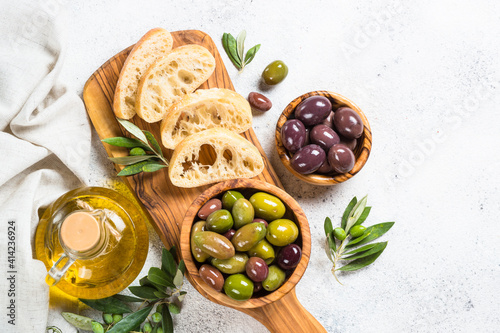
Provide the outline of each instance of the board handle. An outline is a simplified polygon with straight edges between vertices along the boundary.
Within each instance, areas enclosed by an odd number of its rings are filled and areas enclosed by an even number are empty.
[[[324,328],[302,305],[296,297],[295,289],[294,287],[291,291],[280,299],[270,304],[258,308],[246,309],[237,308],[241,311],[251,316],[260,322],[265,326],[273,333],[300,333],[327,332]]]

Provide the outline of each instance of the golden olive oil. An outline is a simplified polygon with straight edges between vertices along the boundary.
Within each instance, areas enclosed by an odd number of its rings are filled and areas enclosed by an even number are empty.
[[[147,255],[148,247],[148,233],[143,215],[136,205],[117,192],[109,189],[97,187],[87,187],[68,192],[49,206],[42,216],[37,229],[35,241],[37,259],[41,260],[49,270],[65,252],[60,242],[59,231],[60,226],[65,217],[71,213],[82,209],[103,211],[106,217],[105,224],[108,235],[104,248],[96,257],[89,259],[78,259],[69,268],[63,277],[55,287],[70,295],[81,298],[94,299],[107,297],[117,293],[129,285],[141,270]]]

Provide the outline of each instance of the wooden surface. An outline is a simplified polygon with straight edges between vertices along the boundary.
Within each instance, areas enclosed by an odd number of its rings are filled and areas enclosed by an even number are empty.
[[[189,206],[208,186],[189,189],[179,188],[171,185],[166,168],[153,173],[143,173],[123,179],[149,214],[154,227],[165,246],[169,248],[174,245],[179,246],[180,230],[183,218]],[[132,47],[129,47],[113,57],[99,68],[89,79],[84,87],[83,96],[87,111],[98,134],[101,139],[125,135],[115,118],[112,108],[114,92],[120,71],[126,58]],[[200,31],[194,30],[172,32],[175,47],[187,44],[198,44],[204,46],[214,55],[216,62],[216,68],[214,74],[200,88],[210,88],[217,87],[221,88],[234,89],[218,51],[210,36]],[[255,178],[282,188],[282,185],[264,153],[252,128],[242,134],[245,138],[254,143],[263,156],[265,167],[264,171]],[[265,306],[270,311],[276,307],[274,314],[279,315],[278,309],[293,307],[298,309],[303,317],[296,319],[301,321],[309,319],[315,322],[315,327],[321,327],[320,331],[325,331],[321,326],[296,300],[294,291],[292,288],[290,293],[279,301]],[[253,316],[273,331],[279,332],[278,328],[286,324],[283,319],[273,316],[268,316],[258,309],[239,309]],[[160,123],[150,124],[142,120],[136,116],[131,120],[142,129],[151,131],[156,137],[160,138]],[[127,155],[127,149],[116,147],[105,144],[105,148],[109,156],[117,157]],[[172,151],[163,148],[163,152],[168,159],[171,155]],[[203,151],[200,159],[209,158]],[[280,305],[289,299],[290,305]],[[121,170],[122,166],[116,166],[117,170]],[[188,277],[193,284],[192,278]]]
[[[343,96],[339,94],[327,91],[314,91],[301,95],[288,104],[279,119],[276,127],[275,140],[278,153],[282,162],[291,173],[300,179],[309,183],[317,185],[334,185],[345,181],[351,178],[361,170],[365,164],[370,154],[372,143],[372,135],[370,126],[368,120],[360,108],[351,101]],[[354,167],[351,171],[343,174],[334,173],[330,175],[324,175],[315,173],[306,175],[296,172],[291,165],[291,154],[285,148],[282,143],[281,129],[285,122],[292,116],[295,109],[302,101],[309,97],[318,95],[327,97],[332,103],[332,107],[334,110],[340,107],[346,106],[357,112],[360,116],[364,125],[364,130],[362,136],[357,140],[357,144],[354,153],[356,160]]]

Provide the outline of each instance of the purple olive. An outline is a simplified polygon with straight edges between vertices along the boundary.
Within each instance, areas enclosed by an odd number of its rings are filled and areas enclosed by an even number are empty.
[[[364,126],[360,116],[353,110],[347,107],[342,107],[337,109],[335,113],[333,118],[335,126],[339,134],[343,136],[348,139],[354,139],[358,138],[362,135]]]
[[[328,159],[329,163],[333,170],[339,173],[343,173],[351,171],[354,166],[355,162],[355,157],[353,153],[349,148],[342,144],[337,144],[331,148],[328,154]]]
[[[256,282],[260,282],[264,281],[267,277],[269,272],[269,268],[267,264],[265,263],[264,259],[257,257],[253,257],[249,258],[246,264],[246,271],[247,275],[251,280]]]
[[[323,120],[321,124],[325,125],[333,129],[334,129],[333,119],[334,117],[334,113],[332,110],[329,115]]]
[[[306,130],[304,124],[300,120],[294,119],[286,121],[281,130],[282,140],[283,145],[289,152],[294,153],[305,145],[306,134]]]
[[[354,151],[355,147],[356,149],[357,143],[357,139],[348,139],[341,136],[340,137],[340,144],[344,144],[347,147],[353,151]]]
[[[198,217],[203,220],[206,220],[207,218],[211,213],[221,209],[222,208],[222,204],[221,200],[214,198],[205,203],[198,212]]]
[[[291,269],[296,267],[301,260],[302,252],[300,247],[296,244],[289,244],[281,249],[278,255],[277,260],[278,265],[285,270]]]
[[[323,174],[326,174],[332,172],[333,170],[328,161],[328,159],[325,159],[325,161],[316,172]]]
[[[272,103],[269,98],[259,93],[255,92],[251,92],[248,96],[248,100],[251,107],[259,111],[264,112],[265,112],[271,109],[272,105]]]
[[[234,235],[236,232],[236,230],[234,229],[230,229],[225,233],[224,232],[223,236],[230,240],[231,240]]]
[[[318,124],[322,122],[330,114],[332,107],[330,100],[323,96],[313,96],[308,98],[303,101],[296,107],[295,111],[295,115],[296,119],[302,121],[305,126],[310,126]]]
[[[251,222],[253,223],[257,223],[255,222],[262,223],[263,223],[267,229],[268,225],[268,222],[265,220],[260,218],[256,218]]]
[[[301,148],[299,151],[297,151],[291,160],[291,165],[294,170],[302,174],[309,174],[314,172],[322,165],[326,158],[326,154],[324,150],[320,146],[313,144]]]
[[[254,294],[258,292],[262,289],[262,283],[260,282],[254,282]]]
[[[206,264],[205,264],[201,266],[199,270],[199,274],[203,281],[219,292],[222,290],[224,283],[224,278],[221,272],[216,268],[210,265]]]
[[[336,132],[331,128],[325,125],[321,124],[314,126],[310,133],[310,138],[313,143],[319,145],[326,153],[331,147],[340,142],[340,139]]]

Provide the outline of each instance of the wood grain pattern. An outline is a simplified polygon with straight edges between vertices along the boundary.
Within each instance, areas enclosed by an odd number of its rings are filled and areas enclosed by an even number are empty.
[[[208,186],[189,189],[179,188],[172,185],[169,179],[167,170],[163,169],[153,173],[144,173],[124,178],[125,183],[129,186],[149,215],[155,229],[166,247],[179,246],[180,231],[184,215],[190,206]],[[120,71],[126,58],[132,47],[131,46],[113,57],[99,68],[89,79],[84,87],[83,96],[87,111],[98,134],[101,139],[126,135],[117,122],[112,109],[114,92]],[[301,316],[290,322],[294,323],[302,320],[313,322],[316,329],[303,331],[305,332],[324,331],[321,325],[298,303],[292,286],[289,293],[277,301],[265,306],[266,310],[238,308],[242,311],[258,319],[271,330],[278,332],[287,327],[286,322],[282,317],[276,319],[274,315],[282,315],[282,309],[296,307]],[[200,88],[204,89],[217,87],[221,88],[234,89],[216,46],[208,35],[200,31],[194,30],[172,32],[175,47],[187,44],[198,44],[204,46],[214,55],[216,62],[216,68],[214,74]],[[251,129],[242,134],[245,138],[252,142],[259,150],[263,157],[265,169],[256,179],[272,184],[282,188],[282,184],[271,166],[260,145],[252,128]],[[160,123],[150,124],[135,116],[131,121],[141,128],[150,131],[158,138],[160,137]],[[127,149],[112,146],[105,144],[105,149],[110,157],[126,156]],[[171,155],[172,151],[163,148],[163,152],[168,159]],[[202,152],[201,158],[209,158],[206,152]],[[195,280],[188,274],[189,280],[195,285]],[[286,332],[300,332],[291,328]],[[117,172],[123,167],[116,165]],[[281,304],[289,300],[286,306]]]
[[[359,107],[347,98],[337,93],[326,91],[314,91],[301,95],[288,104],[282,113],[279,119],[276,127],[275,138],[276,147],[281,160],[287,169],[294,175],[300,179],[309,183],[317,185],[334,185],[345,181],[351,178],[361,170],[365,164],[369,156],[372,145],[372,135],[370,126],[368,120],[365,115]],[[356,161],[353,169],[349,172],[341,174],[324,175],[315,173],[305,175],[299,173],[292,168],[291,163],[291,154],[285,148],[282,143],[281,129],[285,122],[292,116],[295,109],[302,101],[309,97],[318,95],[326,97],[331,101],[333,110],[345,106],[351,108],[359,114],[364,124],[364,130],[362,135],[357,141],[357,145],[354,151]]]

